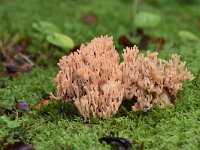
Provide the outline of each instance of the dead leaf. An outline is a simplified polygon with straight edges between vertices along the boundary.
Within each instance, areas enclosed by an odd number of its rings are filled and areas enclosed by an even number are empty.
[[[22,102],[17,102],[15,108],[19,110],[23,110],[26,111],[30,110],[30,107],[28,103],[24,101],[20,101]]]
[[[125,35],[121,35],[118,39],[119,44],[123,45],[125,47],[132,47],[137,44],[139,49],[143,50],[147,49],[149,44],[152,43],[156,45],[156,50],[158,53],[164,49],[165,41],[165,39],[161,37],[155,37],[148,34],[145,34],[143,30],[144,29],[138,28],[134,31],[136,32],[130,32],[127,36]],[[135,36],[136,40],[139,39],[139,43],[135,43],[130,40],[132,38],[134,39]]]
[[[6,70],[7,73],[10,74],[14,74],[18,72],[18,70],[17,66],[13,65],[10,64],[9,66],[9,64],[5,66]]]
[[[116,150],[128,150],[132,148],[132,145],[130,141],[124,138],[109,136],[105,137],[103,137],[99,139],[99,142],[102,143],[104,142],[110,145]]]
[[[50,104],[52,102],[50,101],[52,100],[48,99],[46,100],[45,100],[37,104],[35,107],[36,110],[40,110],[41,108]]]
[[[84,16],[83,15],[82,22],[88,25],[91,25],[96,23],[97,21],[97,16],[94,14],[89,14]]]
[[[127,36],[123,35],[122,35],[120,36],[119,36],[118,40],[119,44],[123,45],[125,47],[134,47],[132,46],[137,45],[135,44],[131,41],[130,40]]]
[[[28,53],[28,49],[30,42],[30,38],[26,37],[23,38],[18,41],[18,42],[13,44],[12,47],[17,53],[21,53],[26,54]]]
[[[21,37],[21,35],[16,34],[11,39],[7,37],[1,39],[0,44],[1,53],[0,55],[2,59],[5,63],[5,71],[6,75],[17,77],[19,73],[28,73],[31,71],[35,64],[29,59],[28,54],[29,54],[28,49],[30,41],[30,39],[26,37]]]
[[[12,144],[9,144],[4,147],[3,150],[35,150],[31,145],[27,144],[22,141],[19,141]]]

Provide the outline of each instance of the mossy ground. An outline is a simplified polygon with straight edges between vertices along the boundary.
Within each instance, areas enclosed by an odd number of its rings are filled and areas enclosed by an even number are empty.
[[[135,150],[142,143],[144,143],[144,149],[164,149],[168,150],[175,149],[195,150],[200,148],[200,69],[199,65],[200,59],[200,42],[183,41],[179,39],[178,34],[179,30],[188,30],[200,36],[198,18],[200,18],[199,3],[196,1],[188,3],[183,0],[175,1],[166,1],[159,2],[152,0],[141,4],[140,10],[144,10],[154,12],[162,16],[162,21],[159,26],[153,29],[145,29],[145,33],[165,38],[166,42],[164,49],[161,53],[159,57],[169,59],[171,54],[176,53],[180,54],[183,61],[187,61],[187,68],[193,73],[196,78],[191,82],[184,84],[183,90],[177,95],[174,107],[163,109],[154,109],[146,113],[136,112],[121,110],[119,114],[110,118],[98,120],[99,119],[92,120],[90,125],[84,124],[83,119],[72,106],[64,106],[56,101],[47,106],[40,111],[34,110],[34,106],[43,100],[43,95],[51,91],[55,92],[55,84],[53,79],[57,72],[58,68],[55,61],[45,60],[46,56],[40,57],[42,63],[46,63],[46,67],[38,65],[34,68],[30,75],[22,75],[16,78],[4,77],[0,76],[0,80],[5,86],[0,88],[0,107],[7,108],[11,108],[15,103],[15,98],[19,101],[27,101],[31,106],[31,111],[23,112],[19,119],[21,123],[20,128],[9,129],[4,122],[0,120],[0,140],[7,136],[9,137],[8,142],[12,142],[20,135],[24,142],[32,143],[36,149],[41,150],[65,149],[68,148],[80,150],[93,149],[109,149],[109,146],[99,143],[98,138],[109,135],[112,132],[132,141]],[[87,42],[97,36],[104,35],[113,35],[116,47],[121,48],[117,41],[117,37],[122,34],[127,34],[136,28],[131,19],[131,9],[133,8],[131,0],[103,0],[99,1],[77,0],[51,0],[47,1],[35,0],[5,0],[0,2],[0,37],[3,38],[6,34],[11,37],[17,33],[31,38],[30,51],[37,55],[42,55],[39,51],[46,41],[42,38],[40,38],[31,26],[33,22],[44,20],[49,21],[60,27],[65,34],[69,35],[74,39],[76,43],[82,43]],[[95,13],[98,17],[97,25],[86,25],[81,22],[81,17],[90,13]],[[153,51],[155,47],[149,45],[148,50]],[[1,71],[3,71],[3,65],[1,64]],[[174,48],[175,44],[180,46]],[[66,52],[61,52],[63,56]],[[44,112],[49,112],[45,116]]]

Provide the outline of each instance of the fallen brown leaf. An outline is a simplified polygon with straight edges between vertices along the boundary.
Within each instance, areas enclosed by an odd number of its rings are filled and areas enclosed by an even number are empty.
[[[49,105],[51,102],[51,100],[45,100],[39,103],[35,106],[35,109],[39,110],[43,107]]]
[[[20,101],[22,102],[17,102],[15,106],[16,109],[19,110],[27,111],[30,110],[30,107],[28,103],[24,101]]]
[[[132,46],[137,45],[135,44],[131,41],[130,40],[127,36],[123,35],[122,35],[120,36],[119,36],[118,40],[119,44],[123,45],[125,47],[134,47]]]
[[[20,142],[14,142],[16,143],[6,145],[3,149],[4,150],[35,150],[31,145],[27,144],[22,141],[18,141]]]
[[[149,44],[152,43],[156,45],[156,50],[159,54],[164,48],[165,43],[165,39],[161,37],[157,37],[149,35],[150,34],[145,34],[143,30],[140,28],[138,28],[134,31],[136,32],[131,32],[126,36],[127,35],[123,35],[119,36],[118,40],[119,44],[123,45],[125,47],[133,47],[134,45],[138,45],[138,48],[142,50],[143,50],[147,49]],[[139,43],[133,43],[135,42],[130,40],[131,37],[137,37],[137,39],[140,38]]]
[[[89,25],[95,24],[97,21],[97,16],[94,14],[89,14],[84,16],[83,15],[82,22]]]
[[[27,37],[22,37],[21,35],[17,34],[10,38],[6,36],[2,39],[0,41],[0,48],[1,50],[0,55],[5,65],[5,69],[4,67],[5,73],[7,75],[16,77],[20,74],[18,73],[27,73],[31,72],[32,68],[33,68],[34,64],[30,59],[28,55],[29,55],[28,49],[30,41],[31,40]]]

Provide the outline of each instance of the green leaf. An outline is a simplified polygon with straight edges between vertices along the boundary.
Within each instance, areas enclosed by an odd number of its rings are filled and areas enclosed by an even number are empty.
[[[56,32],[60,32],[60,29],[56,26],[53,24],[49,22],[43,21],[41,21],[37,23],[33,23],[32,26],[33,28],[40,32],[44,34],[52,34]]]
[[[47,36],[47,41],[54,45],[55,45],[64,49],[69,49],[74,47],[74,41],[68,36],[58,33],[54,33],[54,34]]]
[[[0,117],[2,121],[6,123],[7,125],[7,127],[12,128],[16,128],[20,126],[20,122],[17,120],[13,120],[15,121],[9,120],[11,119],[4,115]]]
[[[157,26],[161,20],[161,17],[159,15],[147,12],[146,12],[140,11],[142,12],[137,13],[135,17],[135,25],[141,28],[152,28]]]
[[[0,117],[2,121],[6,123],[10,121],[10,119],[6,116],[4,115]]]
[[[17,120],[13,121],[11,121],[7,123],[7,126],[10,128],[16,128],[20,126],[20,122]]]
[[[181,31],[178,33],[179,37],[183,40],[196,41],[200,41],[199,37],[188,31],[184,30],[182,31]]]

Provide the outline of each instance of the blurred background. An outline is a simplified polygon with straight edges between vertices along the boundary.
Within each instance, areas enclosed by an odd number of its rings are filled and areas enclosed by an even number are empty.
[[[28,64],[31,65],[35,64],[41,66],[55,65],[60,57],[71,52],[79,48],[81,43],[88,42],[95,37],[106,35],[113,36],[114,41],[117,50],[121,53],[124,47],[129,46],[138,45],[141,50],[159,51],[159,53],[163,50],[170,50],[183,44],[186,45],[192,42],[199,42],[200,30],[200,11],[197,11],[200,7],[198,0],[159,0],[161,1],[155,0],[101,0],[96,1],[82,0],[25,0],[0,0],[0,31],[1,55],[0,53],[1,62],[5,62],[7,66],[11,65],[12,57],[21,53],[23,59],[30,59]],[[4,65],[1,63],[0,67],[2,71]],[[11,71],[16,69],[11,67]]]

